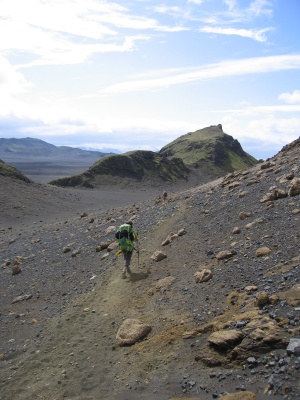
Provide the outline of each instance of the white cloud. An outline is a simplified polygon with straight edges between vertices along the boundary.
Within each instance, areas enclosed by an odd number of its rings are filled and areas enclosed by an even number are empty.
[[[272,2],[268,0],[256,0],[252,1],[247,11],[251,14],[255,16],[255,17],[263,15],[267,15],[268,16],[272,15]]]
[[[239,112],[239,114],[228,114],[223,117],[220,122],[222,123],[224,131],[240,141],[245,151],[257,158],[266,158],[274,156],[282,147],[300,137],[298,128],[300,123],[300,118],[292,117],[284,118],[277,114],[255,114],[254,109],[252,114]]]
[[[235,35],[248,38],[253,39],[260,42],[264,42],[267,41],[267,37],[263,34],[269,31],[273,28],[266,28],[258,30],[252,29],[238,29],[234,28],[212,27],[204,27],[199,29],[199,30],[203,32],[219,34],[228,35]]]
[[[32,86],[29,82],[27,82],[23,75],[14,68],[4,57],[0,56],[0,94],[1,114],[5,115],[9,114],[12,110],[16,108],[17,101],[16,100],[16,96],[20,94],[26,93]]]
[[[154,79],[151,78],[125,82],[113,85],[101,90],[101,94],[124,93],[138,91],[143,91],[156,90],[169,87],[175,85],[183,84],[200,81],[208,79],[230,76],[236,76],[250,74],[258,74],[285,70],[300,69],[300,54],[298,55],[290,55],[250,58],[246,59],[225,61],[217,64],[208,65],[194,69],[184,69],[180,72],[175,72],[172,74],[168,71],[161,71],[160,76]]]
[[[188,0],[188,3],[193,3],[199,5],[204,2],[202,1],[204,0]]]
[[[1,0],[0,15],[1,22],[0,27],[0,37],[6,38],[0,42],[0,50],[9,57],[16,51],[23,54],[28,54],[27,66],[59,64],[75,64],[85,62],[91,54],[109,52],[126,52],[131,51],[135,48],[137,41],[149,40],[151,36],[140,33],[148,30],[166,32],[176,32],[188,29],[180,26],[172,26],[160,25],[156,19],[131,14],[128,9],[115,3],[102,0],[53,0],[49,1],[37,0],[28,0],[24,3],[17,0]],[[26,63],[21,63],[23,68]]]
[[[232,10],[236,8],[237,4],[236,5],[236,0],[224,0],[224,2],[228,7],[229,10]]]
[[[290,104],[300,103],[300,90],[295,90],[291,93],[287,92],[279,95],[278,99]]]
[[[273,2],[268,0],[255,0],[250,3],[250,5],[245,7],[245,1],[229,0],[223,0],[224,4],[227,6],[227,10],[223,11],[216,11],[209,17],[205,19],[206,24],[210,21],[219,25],[225,25],[237,23],[248,22],[246,23],[252,22],[261,17],[271,17],[273,13]]]

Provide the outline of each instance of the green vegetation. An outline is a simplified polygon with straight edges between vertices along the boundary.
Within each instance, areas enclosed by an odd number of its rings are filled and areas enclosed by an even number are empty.
[[[18,179],[26,182],[30,182],[30,180],[25,176],[17,169],[5,163],[1,160],[0,161],[0,175]]]
[[[149,151],[133,151],[120,155],[108,155],[99,160],[84,173],[76,176],[59,179],[49,182],[55,186],[72,187],[80,186],[87,187],[94,187],[100,184],[116,182],[121,182],[125,180],[134,180],[139,182],[146,181],[175,181],[179,179],[187,179],[189,170],[185,165],[181,159],[175,159],[170,160],[161,156],[157,153]]]
[[[158,153],[170,159],[177,157],[182,159],[186,166],[192,169],[200,169],[213,177],[220,176],[232,171],[250,167],[254,165],[257,161],[255,158],[244,152],[238,141],[223,132],[221,125],[217,125],[184,135],[162,148]]]
[[[205,175],[205,179],[213,179],[234,171],[252,166],[258,161],[243,150],[239,142],[223,132],[221,125],[216,125],[183,135],[164,147],[159,152],[145,151],[131,151],[121,155],[111,154],[101,158],[86,171],[82,174],[67,178],[58,179],[49,183],[59,186],[70,187],[80,186],[90,188],[105,184],[121,184],[127,181],[143,182],[147,181],[149,184],[168,182],[175,182],[179,180],[188,180],[190,173]]]

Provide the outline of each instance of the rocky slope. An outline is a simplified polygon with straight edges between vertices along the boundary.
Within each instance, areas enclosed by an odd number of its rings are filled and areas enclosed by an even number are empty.
[[[144,201],[127,202],[120,191],[120,206],[103,210],[97,206],[79,214],[80,205],[70,200],[75,214],[44,219],[47,207],[40,211],[35,222],[9,224],[1,230],[1,349],[0,399],[120,399],[243,399],[299,399],[299,340],[300,284],[299,280],[300,258],[299,222],[300,218],[300,139],[267,161],[188,190],[170,193],[166,203],[146,192]],[[134,253],[131,276],[121,280],[122,259],[115,256],[114,228],[130,217],[140,236],[139,255]]]

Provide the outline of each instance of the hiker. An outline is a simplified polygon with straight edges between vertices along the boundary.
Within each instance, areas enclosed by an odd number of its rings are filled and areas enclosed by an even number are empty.
[[[132,229],[133,223],[131,219],[124,224],[120,225],[116,233],[116,237],[118,241],[119,245],[119,249],[122,251],[124,259],[124,266],[122,272],[122,277],[126,279],[126,272],[131,275],[130,264],[134,247],[134,242],[138,242],[138,236],[136,231]]]
[[[163,201],[166,202],[167,202],[167,193],[165,190],[163,193]]]

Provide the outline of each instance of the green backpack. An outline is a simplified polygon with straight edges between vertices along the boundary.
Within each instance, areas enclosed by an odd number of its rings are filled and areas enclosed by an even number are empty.
[[[130,224],[122,224],[117,230],[115,234],[116,239],[117,239],[119,244],[119,248],[124,251],[132,251],[134,247],[134,239],[135,239],[132,227]]]

